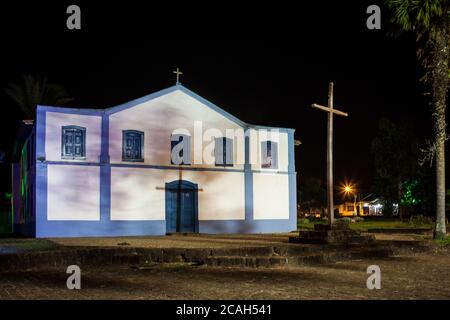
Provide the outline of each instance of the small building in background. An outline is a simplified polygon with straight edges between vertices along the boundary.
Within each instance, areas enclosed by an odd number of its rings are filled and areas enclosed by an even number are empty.
[[[383,216],[383,205],[379,199],[376,199],[369,201],[345,202],[341,204],[335,206],[335,217],[354,217],[359,216],[363,217],[368,216]]]

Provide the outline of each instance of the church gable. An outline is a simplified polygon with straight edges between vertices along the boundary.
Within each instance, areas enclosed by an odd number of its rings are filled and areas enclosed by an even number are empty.
[[[192,146],[197,143],[195,139],[202,139],[205,131],[211,129],[220,135],[226,136],[227,130],[245,129],[245,124],[241,121],[218,107],[181,86],[177,85],[162,92],[133,101],[128,104],[109,109],[109,154],[112,163],[123,162],[123,149],[120,144],[123,140],[123,133],[132,130],[142,133],[145,147],[142,151],[143,156],[141,161],[145,164],[171,165],[171,137],[175,134],[182,134],[192,137],[191,142]],[[208,142],[202,141],[202,146],[206,146]]]
[[[176,120],[172,117],[178,117],[182,118],[200,120],[204,122],[211,122],[222,125],[226,124],[231,127],[239,127],[243,128],[247,125],[245,123],[214,104],[198,95],[186,88],[179,84],[152,94],[106,110],[113,118],[127,113],[134,114],[139,114],[143,112],[148,112],[152,114],[154,118]]]

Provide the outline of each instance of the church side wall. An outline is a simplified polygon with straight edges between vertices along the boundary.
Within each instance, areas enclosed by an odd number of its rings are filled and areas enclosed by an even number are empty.
[[[272,223],[273,231],[291,231],[296,229],[297,205],[296,195],[297,191],[296,186],[296,180],[293,130],[274,130],[270,132],[263,130],[256,130],[252,129],[250,133],[250,158],[252,173],[253,215],[255,225],[261,225],[262,231],[272,228],[265,226]],[[270,140],[275,142],[278,148],[277,161],[278,166],[274,169],[262,168],[262,162],[261,141]]]
[[[102,116],[100,111],[91,110],[58,108],[37,106],[36,127],[36,237],[59,237],[104,235],[109,233],[101,223],[100,208],[100,187],[101,183],[100,166],[100,161],[102,134]],[[62,127],[72,125],[79,126],[86,129],[86,148],[85,153],[86,159],[78,160],[62,159]]]

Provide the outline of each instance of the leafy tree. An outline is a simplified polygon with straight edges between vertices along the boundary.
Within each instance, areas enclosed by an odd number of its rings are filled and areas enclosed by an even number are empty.
[[[33,119],[35,116],[35,109],[38,104],[62,106],[66,104],[72,100],[64,88],[60,85],[48,82],[47,78],[45,77],[26,75],[23,79],[23,83],[19,84],[15,83],[10,83],[8,87],[4,88],[4,92],[13,100],[16,105],[20,107],[21,111],[25,114],[28,119]]]
[[[435,237],[440,238],[446,235],[445,214],[445,159],[446,123],[445,114],[447,93],[450,83],[449,65],[450,55],[450,0],[386,0],[386,4],[392,12],[392,21],[396,23],[402,31],[415,33],[418,45],[417,55],[425,70],[423,81],[431,87],[432,114],[434,122],[434,140],[427,153],[432,161],[435,155],[436,175],[436,220]]]
[[[374,193],[381,197],[386,206],[387,214],[392,213],[388,211],[394,203],[399,204],[399,217],[403,218],[402,192],[403,184],[412,178],[416,173],[418,169],[418,161],[419,147],[418,140],[413,132],[406,123],[396,124],[387,119],[383,118],[379,120],[379,127],[377,135],[372,142],[371,151],[373,158],[376,172],[374,180]]]
[[[313,178],[309,178],[302,182],[300,186],[299,199],[300,205],[303,210],[308,210],[316,208],[325,208],[327,204],[326,189],[324,188],[320,179]]]
[[[433,191],[434,181],[432,172],[428,166],[424,166],[419,168],[418,172],[413,177],[402,184],[402,194],[401,203],[411,215],[433,216],[433,212],[435,211],[435,200],[434,202],[435,195]]]

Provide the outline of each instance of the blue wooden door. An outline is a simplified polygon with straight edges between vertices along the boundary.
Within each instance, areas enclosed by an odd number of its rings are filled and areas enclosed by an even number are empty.
[[[166,233],[183,232],[198,232],[197,205],[198,198],[197,191],[197,185],[184,180],[178,180],[170,183],[166,183]]]
[[[166,185],[166,193],[165,191],[166,197],[166,233],[172,233],[177,232],[177,191],[173,190],[168,190]]]

